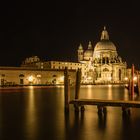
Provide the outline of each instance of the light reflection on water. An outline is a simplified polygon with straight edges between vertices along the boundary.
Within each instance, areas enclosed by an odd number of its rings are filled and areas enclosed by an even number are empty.
[[[66,114],[64,112],[64,87],[39,88],[35,88],[31,87],[29,88],[16,90],[16,92],[8,90],[7,92],[0,93],[0,139],[7,140],[15,138],[21,140],[45,140],[43,139],[52,140],[94,140],[92,139],[101,140],[125,140],[136,139],[140,137],[139,131],[140,127],[140,109],[132,109],[130,117],[123,116],[120,107],[107,107],[107,114],[102,116],[98,115],[96,106],[86,106],[85,112],[76,113],[72,105],[70,107],[70,112]],[[129,100],[129,94],[127,90],[122,86],[82,86],[80,90],[80,98],[89,98],[112,99],[116,100],[118,99]],[[71,98],[74,98],[74,89],[72,86],[71,91]],[[138,96],[136,100],[140,100]]]
[[[97,85],[99,86],[95,85],[97,86],[82,86],[80,92],[80,98],[86,98],[90,99],[91,98],[100,99],[104,99],[113,100],[111,99],[118,100],[116,99],[121,100],[129,100],[129,94],[128,90],[123,87],[124,86],[112,85]]]
[[[29,135],[34,134],[33,136],[34,140],[36,138],[37,130],[37,126],[38,122],[36,118],[36,114],[35,103],[35,96],[34,89],[31,85],[29,88],[29,91],[27,97],[27,104],[25,114],[26,112],[25,119],[25,132],[30,138],[31,136]]]

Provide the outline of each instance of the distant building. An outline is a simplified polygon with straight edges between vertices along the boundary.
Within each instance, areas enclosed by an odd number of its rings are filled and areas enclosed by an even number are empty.
[[[0,67],[0,86],[8,86],[25,85],[50,85],[63,84],[64,82],[64,72],[63,70],[49,69],[40,69],[34,68],[12,67]],[[70,84],[74,84],[75,82],[75,72],[74,70],[70,70],[69,73]]]

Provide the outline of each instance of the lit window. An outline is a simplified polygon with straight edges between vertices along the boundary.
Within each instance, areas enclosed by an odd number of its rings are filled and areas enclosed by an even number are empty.
[[[2,77],[5,77],[5,74],[2,74]]]
[[[33,82],[33,76],[32,75],[28,77],[28,81],[31,82]]]
[[[41,78],[41,75],[39,74],[38,73],[37,78]]]

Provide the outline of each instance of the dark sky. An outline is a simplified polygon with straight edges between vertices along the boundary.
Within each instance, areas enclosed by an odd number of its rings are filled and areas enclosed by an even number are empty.
[[[80,43],[82,43],[85,49],[88,45],[88,41],[92,41],[94,47],[99,40],[101,32],[105,24],[110,36],[110,40],[116,45],[118,53],[128,64],[129,66],[133,63],[140,68],[139,63],[140,53],[140,11],[139,4],[133,2],[135,0],[124,3],[124,1],[112,1],[87,0],[83,1],[79,0],[64,1],[58,0],[56,1],[48,2],[36,1],[38,2],[32,1],[21,1],[17,3],[11,2],[12,3],[5,2],[1,4],[0,15],[0,66],[19,66],[23,60],[27,57],[34,55],[38,55],[41,59],[48,60],[60,60],[77,61],[77,49]]]

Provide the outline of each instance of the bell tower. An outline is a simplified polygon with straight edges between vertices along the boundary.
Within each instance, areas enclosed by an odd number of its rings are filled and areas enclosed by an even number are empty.
[[[78,62],[79,62],[83,60],[83,54],[84,56],[83,52],[84,52],[82,45],[80,43],[78,50]]]

